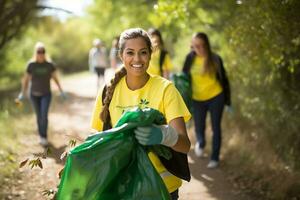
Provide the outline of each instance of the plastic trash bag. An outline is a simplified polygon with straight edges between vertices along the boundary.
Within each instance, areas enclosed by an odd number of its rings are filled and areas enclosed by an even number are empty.
[[[161,124],[166,123],[163,115],[157,110],[147,108],[142,110],[137,107],[123,114],[115,127],[109,130],[92,135],[87,138],[85,142],[71,150],[67,158],[64,171],[61,180],[56,198],[60,200],[141,200],[155,200],[153,199],[169,200],[170,196],[164,183],[157,171],[156,171],[148,157],[145,146],[140,145],[135,138],[132,130],[139,125]]]
[[[171,76],[171,79],[175,86],[176,87],[183,98],[184,101],[190,112],[192,111],[192,92],[190,76],[184,73],[176,73]]]

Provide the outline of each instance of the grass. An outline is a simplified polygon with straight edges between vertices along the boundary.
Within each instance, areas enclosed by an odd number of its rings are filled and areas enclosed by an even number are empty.
[[[0,147],[1,145],[0,154],[0,182],[1,188],[4,183],[10,180],[14,176],[19,164],[18,157],[18,152],[22,152],[22,146],[20,142],[19,137],[32,131],[32,124],[28,123],[28,119],[32,121],[32,115],[30,109],[27,107],[30,107],[29,102],[25,102],[26,105],[22,107],[17,107],[11,99],[11,98],[1,98],[0,127]]]
[[[300,173],[288,167],[286,163],[282,160],[273,147],[260,127],[252,126],[249,122],[242,120],[238,115],[233,118],[229,118],[225,116],[223,123],[223,135],[224,137],[222,150],[224,158],[225,166],[226,170],[231,174],[231,178],[239,188],[250,194],[257,199],[270,199],[274,200],[285,199],[300,199],[300,193],[299,189],[300,183]]]

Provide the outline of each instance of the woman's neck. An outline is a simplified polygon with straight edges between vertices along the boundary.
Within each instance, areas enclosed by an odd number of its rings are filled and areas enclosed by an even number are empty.
[[[200,54],[195,54],[199,57],[202,58],[206,58],[207,56],[203,54],[199,55]]]
[[[141,88],[146,84],[150,77],[149,74],[145,74],[144,76],[134,76],[128,77],[128,75],[126,75],[126,79],[125,77],[126,83],[127,85],[130,90],[136,90]]]
[[[42,63],[46,61],[45,59],[36,59],[37,64],[38,63]]]

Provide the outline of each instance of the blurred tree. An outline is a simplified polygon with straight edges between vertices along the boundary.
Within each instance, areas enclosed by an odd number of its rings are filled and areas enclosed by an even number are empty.
[[[0,49],[8,42],[18,34],[19,34],[21,30],[30,20],[34,15],[36,10],[33,8],[36,8],[38,0],[24,1],[26,0],[1,0],[0,3]]]
[[[112,40],[115,36],[120,34],[124,29],[134,27],[141,27],[147,30],[151,25],[148,19],[148,15],[152,10],[155,1],[151,0],[138,0],[134,1],[128,0],[115,1],[99,0],[95,0],[95,3],[88,8],[89,16],[89,21],[92,26],[92,36],[100,38],[108,44],[110,45]]]

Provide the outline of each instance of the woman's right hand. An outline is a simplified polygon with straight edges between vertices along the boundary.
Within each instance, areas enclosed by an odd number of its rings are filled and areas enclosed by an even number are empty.
[[[18,97],[14,100],[15,104],[19,107],[21,107],[23,104],[22,100],[23,101],[24,100],[24,96],[22,92],[20,93],[19,93]]]
[[[19,101],[23,101],[24,100],[24,96],[22,92],[20,92],[17,98]]]

